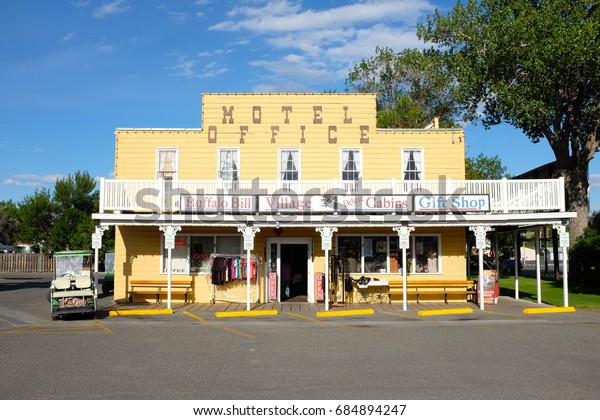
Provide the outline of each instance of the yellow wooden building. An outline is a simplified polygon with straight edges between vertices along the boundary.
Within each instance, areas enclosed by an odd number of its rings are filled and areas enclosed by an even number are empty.
[[[201,302],[224,300],[247,302],[293,301],[402,301],[419,299],[419,291],[407,284],[435,285],[439,294],[422,294],[421,299],[472,299],[468,292],[445,293],[444,282],[467,281],[466,238],[470,228],[481,239],[494,228],[509,226],[563,225],[574,214],[565,212],[563,180],[503,180],[465,181],[465,146],[463,129],[439,129],[435,121],[423,129],[377,129],[376,124],[376,99],[374,94],[203,94],[202,99],[202,129],[147,128],[116,129],[115,178],[100,180],[100,212],[94,215],[99,232],[111,225],[116,225],[115,274],[114,300],[153,301],[157,298]]]

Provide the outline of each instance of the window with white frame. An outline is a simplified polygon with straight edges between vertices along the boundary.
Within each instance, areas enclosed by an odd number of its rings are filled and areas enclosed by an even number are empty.
[[[218,150],[218,179],[226,181],[235,181],[239,180],[239,149],[233,148],[222,148]]]
[[[423,149],[417,148],[402,148],[402,179],[405,181],[419,181],[423,180]]]
[[[279,174],[280,180],[285,181],[296,181],[300,180],[300,149],[280,149],[279,165],[280,167]]]
[[[341,176],[342,180],[347,181],[358,180],[362,176],[361,153],[361,149],[341,149]]]
[[[337,254],[346,261],[350,273],[366,274],[383,273],[402,273],[402,253],[399,247],[398,235],[358,235],[354,236],[348,235],[339,235],[337,239]],[[440,236],[436,234],[430,235],[411,235],[409,248],[407,252],[407,273],[417,274],[426,273],[441,273],[441,261]]]
[[[242,255],[242,237],[239,235],[177,235],[175,239],[175,247],[172,251],[172,260],[173,274],[206,273],[210,273],[211,269],[211,261],[210,256],[214,253],[232,255]],[[162,273],[168,273],[168,254],[162,246]]]
[[[177,180],[178,164],[178,150],[175,148],[157,148],[157,173],[156,178],[166,180]]]

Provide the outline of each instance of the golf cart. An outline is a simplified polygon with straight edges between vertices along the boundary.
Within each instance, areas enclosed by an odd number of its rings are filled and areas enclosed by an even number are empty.
[[[57,319],[66,314],[74,314],[95,313],[97,306],[97,290],[95,282],[93,278],[93,255],[91,251],[62,251],[54,254],[54,262],[55,268],[54,277],[51,283],[50,290],[50,298],[52,319]]]
[[[108,294],[112,290],[114,290],[114,252],[110,252],[105,254],[105,266],[104,270],[105,274],[104,279],[102,285],[102,294]]]

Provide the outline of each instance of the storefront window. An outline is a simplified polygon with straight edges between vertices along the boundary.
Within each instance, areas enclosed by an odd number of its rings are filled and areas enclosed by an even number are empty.
[[[185,236],[176,236],[175,241],[175,246],[172,250],[171,254],[172,260],[172,274],[183,274],[188,273],[190,260],[189,261],[188,248],[188,243],[189,237]],[[168,253],[165,251],[163,251],[163,273],[168,273],[169,264],[168,259]]]
[[[337,253],[342,258],[346,258],[350,273],[362,273],[366,274],[385,273],[402,273],[402,251],[399,247],[399,239],[397,235],[389,236],[337,236]],[[406,251],[407,265],[406,269],[407,273],[440,273],[440,235],[427,235],[417,236],[411,236],[410,246]]]
[[[241,241],[240,236],[219,236],[215,239],[217,239],[217,248],[216,252],[220,254],[225,254],[238,255],[242,253],[241,246]]]
[[[172,274],[204,273],[210,273],[211,267],[211,254],[215,253],[231,255],[242,255],[241,236],[220,236],[208,235],[198,236],[188,235],[176,236],[175,247],[172,251]],[[168,252],[163,249],[162,254],[163,264],[162,268],[164,274],[168,273]]]
[[[415,273],[439,273],[439,241],[437,236],[416,236],[414,240],[414,259],[415,263],[414,270]]]
[[[363,241],[364,269],[364,273],[374,273],[387,272],[387,258],[388,252],[387,237],[384,236],[380,237],[364,237]]]
[[[358,273],[362,272],[361,261],[361,237],[353,236],[338,236],[338,255],[343,258],[347,260],[349,271],[351,273]]]
[[[213,252],[214,248],[214,240],[213,236],[192,236],[190,239],[190,272],[192,273],[209,272],[211,268],[210,265],[210,256]]]
[[[399,239],[397,235],[390,237],[390,242],[389,240],[390,246],[390,273],[402,273],[402,251],[399,247]]]

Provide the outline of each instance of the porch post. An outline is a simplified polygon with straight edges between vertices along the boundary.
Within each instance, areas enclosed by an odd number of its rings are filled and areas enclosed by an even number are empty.
[[[109,228],[105,226],[95,226],[95,232],[92,236],[92,247],[94,250],[94,297],[97,302],[98,291],[98,278],[99,254],[99,250],[102,246],[102,238],[104,231]]]
[[[491,230],[491,226],[482,225],[478,225],[469,227],[470,230],[474,232],[476,239],[476,248],[478,249],[479,265],[479,271],[478,286],[479,296],[478,298],[481,310],[484,310],[484,297],[483,268],[483,252],[486,246],[486,233]]]
[[[393,227],[393,230],[396,231],[399,237],[399,246],[402,250],[402,263],[403,285],[403,311],[407,311],[407,273],[406,269],[407,265],[406,256],[406,251],[410,246],[410,233],[416,229],[409,226],[403,225],[401,226]]]
[[[325,310],[328,311],[329,309],[329,252],[332,248],[332,239],[333,233],[338,231],[338,227],[323,226],[325,227],[317,227],[315,230],[321,234],[322,242],[322,248],[325,252]]]
[[[537,303],[540,304],[542,303],[541,296],[541,274],[540,251],[540,234],[539,227],[535,227],[535,252],[536,274],[537,296]]]
[[[519,260],[520,253],[518,248],[519,244],[519,240],[518,239],[519,235],[519,231],[518,230],[514,232],[514,246],[515,258],[514,256],[515,262],[515,300],[519,300],[519,266],[520,258]]]
[[[563,272],[563,303],[564,307],[569,307],[568,296],[568,254],[569,238],[569,234],[566,230],[566,225],[557,224],[553,226],[559,235],[559,241],[562,248],[563,266],[562,264]]]
[[[182,229],[182,227],[178,225],[164,225],[159,227],[160,231],[164,231],[164,246],[168,251],[168,281],[167,308],[171,310],[172,281],[172,250],[175,246],[175,239],[176,233]]]
[[[242,233],[244,238],[244,248],[246,251],[246,266],[247,288],[247,310],[250,311],[251,301],[251,285],[250,281],[251,273],[251,267],[250,260],[251,256],[250,252],[254,247],[254,238],[256,233],[260,231],[260,228],[257,226],[246,225],[244,226],[239,226],[237,231]],[[257,280],[257,289],[258,287],[258,278]]]

